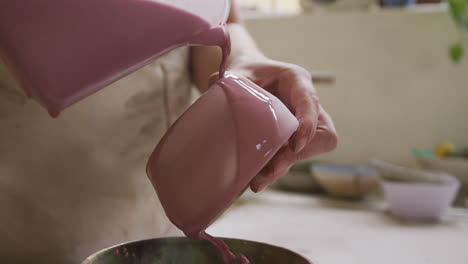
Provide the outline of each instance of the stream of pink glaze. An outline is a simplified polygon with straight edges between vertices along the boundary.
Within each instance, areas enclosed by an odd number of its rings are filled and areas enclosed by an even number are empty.
[[[250,264],[250,261],[242,254],[235,255],[229,248],[226,243],[222,240],[218,238],[216,238],[210,235],[203,231],[199,234],[199,238],[205,240],[209,241],[211,244],[218,248],[222,255],[223,261],[227,264],[228,264],[233,260],[239,260],[241,264]]]

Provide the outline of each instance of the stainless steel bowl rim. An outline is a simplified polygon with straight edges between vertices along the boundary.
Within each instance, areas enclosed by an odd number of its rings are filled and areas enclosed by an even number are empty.
[[[87,264],[95,258],[104,253],[108,251],[113,251],[113,250],[123,246],[135,243],[142,243],[161,240],[161,241],[166,240],[189,240],[188,238],[181,236],[171,236],[169,237],[151,238],[147,239],[135,240],[123,242],[106,248],[100,250],[92,254],[85,259],[81,264]],[[297,257],[302,258],[312,264],[312,261],[308,258],[294,251],[281,246],[279,246],[263,242],[256,241],[243,239],[233,238],[221,237],[217,237],[223,240],[243,242],[260,244],[288,252],[296,256]]]

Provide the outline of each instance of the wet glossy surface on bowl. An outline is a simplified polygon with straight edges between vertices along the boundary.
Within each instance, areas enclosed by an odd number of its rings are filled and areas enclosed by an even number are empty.
[[[82,264],[188,264],[200,264],[223,263],[221,256],[218,250],[208,242],[200,240],[190,240],[186,238],[178,237],[172,238],[164,238],[145,240],[118,245],[98,252],[86,259]],[[252,264],[311,264],[311,262],[294,252],[275,246],[257,242],[235,239],[223,239],[235,253],[241,253],[247,256]]]
[[[249,183],[288,140],[300,124],[286,106],[277,98],[249,80],[233,73],[226,73],[225,78],[219,80],[182,114],[161,139],[148,161],[147,174],[156,191],[168,218],[190,238],[195,238],[229,207],[241,192],[246,189]]]

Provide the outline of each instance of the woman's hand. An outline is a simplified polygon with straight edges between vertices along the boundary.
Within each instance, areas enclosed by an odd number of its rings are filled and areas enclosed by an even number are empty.
[[[337,135],[332,120],[320,104],[309,72],[301,67],[291,64],[276,61],[266,58],[257,47],[255,43],[247,31],[243,26],[235,4],[236,0],[233,0],[230,14],[227,25],[231,38],[231,54],[227,62],[227,70],[241,74],[279,98],[299,120],[299,127],[290,139],[287,147],[283,147],[251,182],[251,189],[255,192],[260,191],[286,173],[295,162],[334,150],[337,145]],[[218,47],[192,47],[191,59],[192,75],[193,81],[202,93],[218,79],[218,73],[213,73],[218,70],[221,60],[221,53]]]
[[[299,121],[299,126],[297,130],[290,139],[287,147],[281,148],[267,165],[251,182],[250,187],[254,192],[258,192],[275,181],[280,177],[286,174],[292,165],[296,162],[305,159],[311,158],[317,155],[332,151],[336,148],[338,139],[333,122],[330,117],[320,104],[317,94],[312,82],[311,74],[306,70],[296,65],[271,60],[262,56],[253,57],[251,56],[239,57],[232,59],[228,70],[241,74],[277,97],[286,105]],[[215,72],[210,79],[211,83],[218,78]]]

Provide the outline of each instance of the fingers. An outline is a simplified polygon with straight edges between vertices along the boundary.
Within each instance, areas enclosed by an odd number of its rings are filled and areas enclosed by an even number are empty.
[[[290,147],[284,147],[278,151],[278,152],[262,171],[251,181],[250,186],[253,192],[259,192],[287,173],[291,166],[296,162],[304,159],[311,158],[318,155],[332,151],[337,147],[338,139],[334,125],[330,117],[320,105],[320,116],[316,132],[313,137],[301,151],[295,153]]]
[[[334,124],[331,118],[328,113],[324,111],[322,107],[320,107],[321,114],[320,117],[316,135],[309,144],[314,147],[315,151],[312,151],[311,155],[314,156],[333,151],[337,146],[338,142],[338,138]]]
[[[291,97],[289,101],[290,106],[299,122],[299,126],[298,128],[289,141],[289,146],[293,152],[298,153],[304,149],[307,144],[314,136],[318,123],[320,108],[318,97],[316,96],[314,87],[307,75],[296,75],[296,77],[280,83],[281,86],[289,86],[291,90],[290,95]]]
[[[273,158],[267,165],[258,175],[254,177],[250,184],[251,190],[254,192],[258,192],[262,190],[266,187],[274,182],[282,176],[286,174],[294,162],[294,158],[295,154],[287,147],[282,147],[276,154]]]
[[[338,137],[332,120],[329,115],[325,112],[320,105],[320,115],[318,124],[316,132],[314,136],[307,146],[301,153],[297,153],[296,160],[301,160],[306,158],[310,158],[318,155],[333,151],[337,147],[338,141]]]
[[[316,134],[312,141],[310,143],[310,149],[305,156],[308,158],[333,151],[337,146],[338,140],[336,133],[335,133],[327,128],[322,128],[324,127],[319,126]]]
[[[297,118],[299,122],[299,126],[295,133],[290,138],[288,143],[290,148],[294,153],[298,153],[304,149],[307,144],[313,137],[315,133],[316,129],[316,124],[317,122],[312,121],[312,119],[308,117],[301,117]]]
[[[250,183],[251,190],[254,192],[259,192],[286,174],[294,163],[301,160],[309,158],[332,151],[336,148],[338,140],[335,132],[332,131],[323,127],[319,127],[314,138],[304,150],[298,153],[294,153],[289,147],[283,147],[267,165]]]
[[[208,81],[208,88],[209,88],[215,83],[219,80],[219,72],[214,72],[216,73],[212,73],[209,78]]]
[[[298,128],[289,141],[289,147],[282,148],[262,171],[251,181],[251,189],[255,192],[260,191],[287,173],[289,169],[295,162],[319,153],[323,153],[322,150],[326,147],[318,146],[317,150],[310,147],[318,143],[327,133],[326,121],[331,121],[328,116],[322,120],[324,126],[321,128],[319,137],[315,138],[316,133],[319,123],[319,119],[321,108],[312,83],[310,78],[310,74],[294,68],[291,70],[284,71],[279,77],[277,90],[281,100],[287,104],[294,113],[299,122]],[[330,144],[334,142],[326,137]]]

